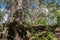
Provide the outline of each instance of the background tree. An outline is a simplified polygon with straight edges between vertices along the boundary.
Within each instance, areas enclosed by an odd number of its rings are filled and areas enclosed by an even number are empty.
[[[5,36],[6,40],[26,40],[24,39],[29,40],[41,40],[39,39],[44,40],[57,40],[56,36],[54,35],[54,31],[53,27],[54,29],[53,25],[54,27],[57,23],[56,19],[57,21],[57,15],[59,14],[56,15],[57,12],[55,11],[59,9],[57,9],[57,5],[54,1],[50,0],[52,1],[48,0],[47,1],[46,5],[44,5],[43,0],[8,0],[4,1],[6,0],[2,0],[7,3],[7,9],[6,9],[8,13],[8,10],[12,11],[11,12],[10,17],[12,17],[8,19],[11,19],[9,21],[4,23],[4,27],[8,28],[9,29],[5,29],[9,32],[7,33],[8,32],[4,33],[8,35],[9,36]],[[53,29],[53,30],[52,31],[52,29]],[[41,33],[41,31],[42,31],[42,32]]]

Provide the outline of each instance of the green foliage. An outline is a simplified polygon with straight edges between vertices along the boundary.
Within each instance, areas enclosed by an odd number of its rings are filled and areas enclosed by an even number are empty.
[[[58,40],[54,34],[55,33],[49,31],[47,32],[39,38],[42,40]]]
[[[45,37],[43,35],[41,39],[44,40],[49,40]]]
[[[59,27],[60,25],[60,7],[57,11],[56,9],[57,13],[57,23]]]
[[[0,31],[2,31],[4,27],[2,26],[4,25],[0,25]]]
[[[0,21],[4,20],[3,19],[4,14],[5,16],[5,11],[3,12],[4,11],[0,11]]]
[[[60,25],[60,16],[58,17],[57,18],[57,23],[59,27]]]
[[[32,39],[34,40],[38,40],[39,39],[39,35],[34,32],[36,32],[34,28],[31,29]]]
[[[51,38],[49,39],[52,40],[58,40],[55,35],[51,32],[47,32],[47,37]]]
[[[23,18],[23,21],[26,24],[32,26],[32,25],[43,25],[45,26],[50,24],[48,24],[48,20],[51,19],[51,21],[52,23],[50,23],[52,26],[53,24],[56,25],[57,21],[56,19],[57,19],[57,11],[56,11],[58,8],[57,8],[58,5],[57,5],[58,4],[53,1],[53,2],[49,2],[46,4],[47,6],[44,5],[42,4],[42,5],[40,5],[37,3],[35,5],[37,5],[35,9],[32,6],[35,2],[34,0],[33,3],[31,4],[31,1],[23,1],[24,3],[23,3],[23,12],[22,12],[24,18]],[[29,3],[27,4],[27,3]],[[38,5],[37,5],[38,4]],[[39,6],[38,5],[39,5]]]
[[[39,38],[38,34],[34,34],[33,36],[32,34],[32,39],[34,40],[38,40]]]
[[[31,31],[32,36],[35,32],[35,29],[33,27],[31,30]]]
[[[47,18],[38,18],[33,22],[37,25],[48,25],[48,23],[46,19]]]
[[[49,31],[51,30],[50,28],[48,32],[47,30],[47,32],[42,34],[42,36],[38,37],[40,36],[36,33],[34,32],[36,32],[34,28],[31,29],[32,38],[33,40],[37,40],[41,39],[42,40],[58,40],[56,36],[55,36],[53,32]]]
[[[49,26],[46,26],[46,30],[49,31],[53,29]]]

